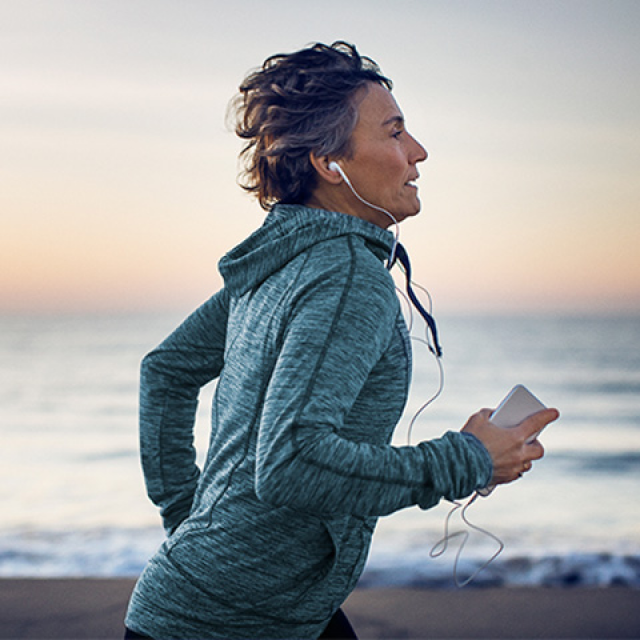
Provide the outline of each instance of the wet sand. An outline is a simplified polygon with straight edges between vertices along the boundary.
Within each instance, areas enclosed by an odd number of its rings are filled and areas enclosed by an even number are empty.
[[[640,590],[614,587],[601,589],[575,588],[483,588],[456,590],[408,589],[400,588],[355,590],[344,607],[361,640],[377,639],[462,638],[640,638]],[[83,579],[0,579],[0,638],[40,638],[63,639],[122,638],[124,612],[134,581],[130,579]]]

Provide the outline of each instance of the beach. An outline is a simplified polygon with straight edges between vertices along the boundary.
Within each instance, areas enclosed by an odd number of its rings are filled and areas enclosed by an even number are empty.
[[[640,474],[640,356],[631,346],[640,343],[640,315],[613,317],[447,317],[441,324],[446,345],[446,391],[414,427],[413,443],[459,428],[466,416],[481,406],[495,406],[514,382],[523,382],[547,403],[561,409],[561,419],[544,433],[545,457],[527,477],[470,506],[469,521],[502,539],[505,551],[480,573],[469,588],[454,589],[454,569],[463,580],[485,564],[495,551],[494,540],[464,524],[458,512],[451,521],[452,530],[470,533],[465,548],[457,537],[441,557],[432,557],[452,505],[445,503],[426,511],[413,507],[380,519],[360,585],[344,606],[360,638],[640,638],[640,504],[636,498]],[[0,487],[3,509],[0,531],[0,638],[122,638],[124,613],[134,579],[165,538],[158,514],[146,497],[139,459],[137,424],[138,360],[176,324],[174,316],[151,319],[146,315],[0,316],[0,437]],[[407,442],[407,422],[438,383],[432,360],[416,357],[412,395],[394,442],[401,447]],[[196,445],[200,465],[207,450],[213,385],[201,394],[196,424]]]
[[[640,590],[621,587],[595,588],[490,588],[457,590],[400,588],[356,589],[346,602],[344,608],[361,640],[429,638],[578,638],[620,639],[640,637]],[[0,579],[0,639],[63,639],[122,638],[124,613],[134,579],[67,578],[63,579]]]

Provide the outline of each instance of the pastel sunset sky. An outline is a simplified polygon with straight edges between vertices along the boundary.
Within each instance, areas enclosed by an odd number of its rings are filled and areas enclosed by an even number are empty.
[[[430,152],[419,182],[423,210],[419,217],[402,224],[401,237],[413,259],[416,280],[429,288],[439,311],[640,311],[640,3],[636,0],[302,0],[0,0],[0,311],[122,311],[144,309],[191,309],[220,287],[216,261],[260,224],[265,214],[236,184],[239,143],[225,123],[225,110],[243,76],[273,53],[291,51],[314,41],[348,40],[377,61],[396,86],[394,92],[412,132]]]

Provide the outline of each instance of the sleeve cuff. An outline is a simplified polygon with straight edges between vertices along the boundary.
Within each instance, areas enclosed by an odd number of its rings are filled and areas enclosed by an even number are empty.
[[[484,478],[479,478],[479,482],[476,489],[484,488],[489,485],[490,482],[493,475],[493,463],[489,452],[479,438],[472,434],[464,431],[460,434],[465,437],[467,441],[473,444],[477,451],[481,453],[486,462],[485,466],[487,470],[486,474]]]

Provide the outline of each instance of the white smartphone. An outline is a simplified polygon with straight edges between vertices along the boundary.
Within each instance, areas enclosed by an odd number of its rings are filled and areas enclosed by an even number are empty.
[[[490,417],[490,421],[497,426],[506,428],[515,426],[538,411],[546,408],[544,404],[525,387],[521,384],[514,386]],[[531,437],[529,441],[533,441],[537,437],[540,431]]]
[[[516,385],[506,396],[495,411],[490,415],[490,421],[497,426],[504,428],[514,427],[527,418],[539,411],[546,408],[544,404],[530,392],[527,388],[522,385]],[[478,494],[484,497],[490,495],[494,488],[494,484],[477,491]],[[531,436],[528,442],[533,442],[538,436],[541,430]]]

